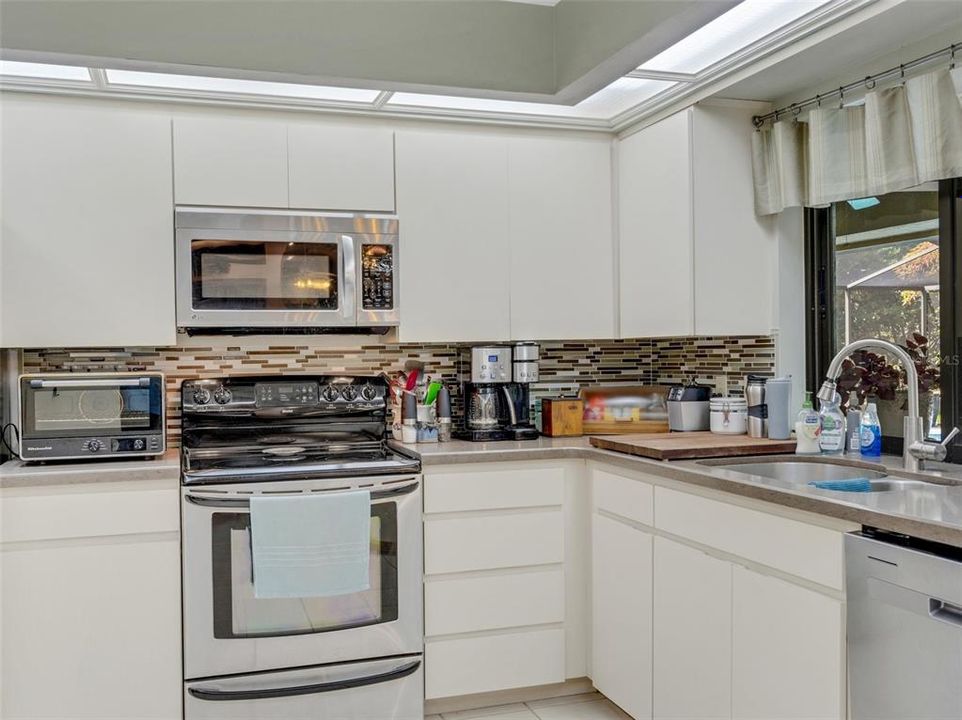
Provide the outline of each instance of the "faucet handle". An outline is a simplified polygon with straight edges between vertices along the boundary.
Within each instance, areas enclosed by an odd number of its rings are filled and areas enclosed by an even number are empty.
[[[926,460],[938,462],[944,461],[947,456],[948,449],[948,445],[951,441],[960,431],[957,426],[939,443],[921,441],[917,441],[911,444],[909,451],[911,455],[919,460]]]
[[[940,443],[942,446],[947,448],[949,444],[952,440],[960,431],[959,427],[954,427],[948,434]]]

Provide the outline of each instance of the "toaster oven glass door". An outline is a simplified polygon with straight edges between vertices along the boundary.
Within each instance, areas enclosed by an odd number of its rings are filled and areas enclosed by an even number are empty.
[[[130,431],[147,432],[160,432],[164,391],[159,377],[132,378],[81,378],[22,378],[21,383],[21,399],[24,437],[37,438],[59,438],[109,434]]]

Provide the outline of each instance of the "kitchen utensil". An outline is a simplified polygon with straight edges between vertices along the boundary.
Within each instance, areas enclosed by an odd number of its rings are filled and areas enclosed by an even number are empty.
[[[434,403],[442,386],[442,383],[438,381],[432,381],[429,385],[425,395],[424,402],[426,405],[430,405]]]

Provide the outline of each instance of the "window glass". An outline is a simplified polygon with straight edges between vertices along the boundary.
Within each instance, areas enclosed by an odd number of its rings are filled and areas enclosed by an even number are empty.
[[[856,339],[880,338],[905,347],[916,360],[922,394],[921,409],[929,438],[940,437],[939,352],[940,335],[939,238],[938,189],[933,186],[834,204],[835,288],[834,341],[837,349]],[[904,373],[896,360],[873,353],[860,353],[854,358],[859,368],[849,368],[840,385],[843,392],[854,389],[862,402],[869,394],[877,397],[884,435],[902,436],[901,422],[906,398]]]

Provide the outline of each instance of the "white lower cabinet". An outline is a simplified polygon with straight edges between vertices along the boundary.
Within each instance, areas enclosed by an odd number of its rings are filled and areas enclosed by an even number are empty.
[[[425,474],[424,488],[425,618],[425,692],[428,700],[565,682],[566,678],[584,676],[584,604],[576,593],[586,594],[582,554],[589,537],[575,537],[580,526],[574,514],[584,510],[584,504],[571,501],[584,478],[575,462],[513,462],[430,468]]]
[[[657,720],[723,720],[731,717],[732,617],[732,564],[713,557],[699,550],[662,537],[654,539],[653,664],[653,717]]]
[[[844,717],[844,653],[843,602],[814,591],[735,565],[733,570],[732,671],[732,716],[737,720],[838,720]]]
[[[11,488],[0,493],[0,513],[4,519],[0,545],[2,666],[0,716],[9,720],[71,719],[76,720],[180,720],[182,714],[180,563],[179,517],[177,479],[168,482],[104,483],[38,488]]]
[[[652,535],[632,526],[596,512],[592,518],[592,679],[596,688],[637,720],[652,717]]]

